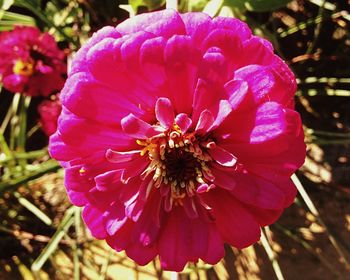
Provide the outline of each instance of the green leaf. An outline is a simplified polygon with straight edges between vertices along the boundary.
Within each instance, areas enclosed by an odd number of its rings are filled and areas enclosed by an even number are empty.
[[[259,12],[268,11],[272,11],[276,9],[280,8],[284,6],[292,0],[225,0],[225,4],[232,7],[236,7],[240,9],[245,9],[251,11]]]
[[[159,8],[165,4],[165,0],[129,0],[129,3],[132,7],[136,14],[138,7],[147,7],[149,11],[152,11]]]
[[[186,12],[199,12],[203,11],[204,7],[208,4],[208,0],[190,0],[186,3],[184,0],[184,4],[183,6],[187,9],[183,9],[182,7],[181,11]],[[181,6],[181,1],[180,4]],[[188,5],[185,5],[186,4]]]

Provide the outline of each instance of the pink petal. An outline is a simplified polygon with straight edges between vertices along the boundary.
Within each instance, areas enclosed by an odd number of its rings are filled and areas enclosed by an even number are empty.
[[[66,143],[72,146],[75,146],[78,151],[83,150],[87,151],[96,150],[104,150],[108,147],[114,148],[133,147],[136,143],[132,138],[121,131],[115,123],[115,127],[110,127],[99,124],[93,121],[78,117],[63,107],[62,112],[58,120],[58,129],[61,139]]]
[[[137,71],[139,66],[140,60],[140,49],[142,45],[145,41],[149,39],[154,38],[154,35],[148,32],[147,32],[140,31],[133,34],[126,39],[123,43],[120,50],[121,56],[122,61],[124,61],[126,66],[129,71],[133,71],[131,70]]]
[[[160,222],[161,208],[161,200],[158,192],[154,192],[149,199],[145,205],[143,201],[137,202],[140,203],[144,206],[136,223],[132,234],[132,238],[136,244],[137,243],[141,244],[144,246],[150,246],[156,242],[158,237],[159,237],[159,233],[161,229]]]
[[[130,179],[131,178],[136,177],[141,175],[141,174],[145,169],[149,163],[149,162],[148,158],[144,157],[138,157],[126,165],[124,166],[124,170],[122,174],[122,178],[121,179],[123,183],[127,184]]]
[[[273,224],[274,223],[278,220],[282,213],[284,209],[279,209],[275,210],[271,209],[265,209],[254,207],[253,208],[250,204],[248,207],[249,212],[253,215],[255,219],[259,224],[261,227]]]
[[[189,259],[190,252],[188,251],[191,246],[191,233],[187,230],[190,226],[190,221],[184,213],[180,207],[174,207],[172,211],[167,215],[167,219],[162,226],[162,229],[158,245],[161,264],[162,267],[167,270],[182,271],[184,267]]]
[[[197,121],[200,115],[204,110],[208,110],[212,113],[215,123],[213,129],[219,126],[224,119],[231,113],[231,107],[230,103],[226,100],[228,97],[222,86],[217,86],[203,79],[198,79],[197,85],[194,94],[193,113],[191,118],[195,122]]]
[[[211,130],[213,130],[219,127],[226,119],[231,113],[232,111],[231,104],[226,100],[220,100],[211,110],[213,113],[214,111],[214,116],[216,116],[215,120],[213,124],[210,129]]]
[[[85,118],[105,124],[115,125],[118,119],[120,119],[126,115],[132,113],[137,116],[140,116],[145,114],[144,110],[140,109],[137,103],[133,103],[131,99],[124,95],[118,94],[117,90],[114,90],[107,86],[102,84],[94,79],[91,75],[80,72],[71,76],[68,80],[63,90],[60,97],[62,104],[68,108],[72,112],[81,117]],[[119,98],[114,98],[117,94]]]
[[[214,47],[221,49],[223,54],[229,61],[228,61],[231,66],[231,70],[236,69],[241,59],[242,53],[242,42],[237,33],[231,30],[225,29],[215,29],[211,31],[205,39],[202,45],[205,50]]]
[[[240,40],[244,41],[248,40],[251,36],[252,34],[250,29],[248,25],[244,22],[236,18],[224,17],[218,16],[220,17],[215,17],[212,22],[213,28],[221,28],[226,29],[232,31],[237,35],[235,36],[239,36]]]
[[[190,226],[187,231],[190,231],[190,235],[191,241],[190,246],[188,250],[188,255],[189,261],[196,262],[197,262],[199,258],[205,255],[209,246],[208,233],[208,226],[209,226],[204,220],[200,218],[195,218],[197,219],[191,219],[190,222]]]
[[[191,219],[195,219],[198,218],[198,212],[195,200],[192,198],[186,197],[183,202],[183,207],[185,211],[187,216]],[[198,189],[197,190],[198,192]]]
[[[211,170],[215,178],[214,182],[215,184],[216,185],[222,188],[230,191],[234,189],[236,185],[236,182],[233,176],[232,175],[234,171],[229,169],[226,171],[221,170],[218,168],[214,168],[214,166]]]
[[[189,128],[190,128],[192,124],[192,120],[189,118],[187,114],[181,113],[177,115],[175,119],[175,122],[180,128],[183,133],[186,133]]]
[[[99,209],[102,212],[108,211],[109,208],[116,202],[116,198],[117,198],[120,191],[120,187],[109,191],[100,191],[96,188],[94,188],[87,193],[86,192],[86,197],[88,200],[90,205],[94,207]]]
[[[142,120],[136,117],[132,114],[129,114],[129,115],[125,117],[121,120],[121,124],[123,131],[131,137],[138,139],[145,139],[150,138],[161,133],[158,131],[153,127],[149,124]]]
[[[106,157],[108,161],[115,163],[122,163],[129,162],[139,157],[140,155],[140,150],[133,151],[121,152],[115,151],[111,149],[108,149],[106,153]]]
[[[131,199],[125,202],[125,214],[127,217],[135,222],[137,222],[143,210],[145,203],[145,201],[141,200],[138,193],[136,193]]]
[[[112,38],[116,39],[120,37],[121,35],[116,31],[114,27],[110,26],[107,26],[102,28],[97,32],[95,32],[88,42],[81,48],[80,47],[79,51],[75,54],[70,73],[72,75],[77,72],[82,72],[86,71],[87,66],[85,62],[86,60],[86,55],[87,53],[91,48],[93,46],[97,43],[101,41],[105,38]]]
[[[174,106],[175,112],[190,114],[192,111],[193,92],[196,85],[197,71],[197,67],[200,60],[200,51],[194,47],[192,40],[189,36],[184,36],[176,35],[168,40],[164,53],[166,68],[167,78],[171,95],[171,99]]]
[[[3,86],[7,89],[13,92],[23,92],[24,87],[28,82],[29,78],[26,76],[21,75],[17,74],[10,74],[12,75],[4,76],[2,79]]]
[[[82,192],[86,192],[93,188],[95,184],[94,180],[94,176],[86,172],[86,170],[84,166],[78,165],[79,166],[75,166],[68,168],[66,168],[65,171],[64,183],[66,187],[66,188],[70,189],[74,191]]]
[[[132,230],[133,230],[134,223],[132,221],[128,220],[127,221],[118,231],[116,235],[111,236],[107,235],[106,240],[109,246],[110,246],[118,252],[122,251],[123,250],[129,246],[131,242],[131,238],[130,238]]]
[[[240,202],[235,199],[226,191],[217,189],[205,194],[205,198],[210,207],[213,209],[213,213],[217,227],[224,241],[238,248],[244,248],[258,241],[260,237],[260,229],[259,225],[251,214],[244,208]]]
[[[82,192],[78,192],[68,189],[67,190],[68,197],[71,203],[75,205],[80,207],[85,206],[88,202],[88,201],[84,193]]]
[[[206,133],[212,125],[214,121],[214,118],[212,114],[209,110],[204,110],[200,115],[195,131],[199,133]]]
[[[229,74],[228,61],[224,56],[219,49],[209,49],[204,55],[201,63],[199,67],[199,77],[214,84],[222,86],[225,82],[226,83],[229,78]]]
[[[231,81],[225,84],[225,89],[229,97],[229,101],[231,105],[232,111],[234,111],[238,110],[243,107],[249,106],[244,103],[249,102],[248,96],[248,86],[247,82],[240,80],[231,80]]]
[[[155,110],[157,120],[159,121],[162,126],[166,129],[168,129],[172,127],[174,123],[174,117],[175,119],[173,108],[171,102],[168,98],[159,98],[156,103]]]
[[[137,32],[141,30],[147,31],[156,35],[168,38],[175,34],[185,34],[185,28],[184,24],[179,15],[176,11],[169,9],[152,13],[142,14],[134,18],[130,18],[117,26],[116,30],[122,34],[131,34]]]
[[[284,208],[285,196],[283,192],[277,187],[272,183],[259,177],[252,174],[245,174],[237,173],[232,176],[236,182],[236,186],[230,192],[239,200],[245,203],[250,204],[256,206],[260,208],[271,209],[279,209]]]
[[[202,13],[187,13],[183,14],[180,14],[181,17],[185,25],[186,29],[186,33],[192,37],[195,45],[199,45],[202,43],[204,39],[207,35],[208,29],[211,28],[212,22],[211,18],[206,14]]]
[[[205,262],[213,265],[217,263],[223,258],[225,254],[223,241],[217,229],[214,224],[210,224],[212,225],[207,225],[208,235],[208,243],[207,241],[208,246],[207,251],[205,254],[199,256]]]
[[[96,187],[99,191],[105,191],[112,190],[115,188],[117,188],[120,183],[123,170],[121,169],[117,170],[108,171],[95,177]]]
[[[128,257],[132,259],[140,265],[146,265],[156,257],[158,253],[158,249],[156,245],[150,246],[143,246],[139,244],[135,243],[133,243],[126,249],[126,253]]]
[[[273,60],[274,53],[273,52],[273,47],[270,42],[262,38],[256,36],[252,36],[248,41],[244,42],[243,46],[244,56],[244,60],[242,60],[242,66],[250,65],[252,64],[265,65],[269,65]]]
[[[196,191],[198,193],[202,193],[207,192],[216,187],[214,184],[211,184],[209,185],[205,183],[200,185],[199,185]]]
[[[232,154],[226,150],[219,146],[215,145],[214,147],[208,150],[208,152],[213,159],[218,163],[223,166],[229,167],[233,167],[236,163],[237,162],[237,158]]]
[[[140,51],[140,61],[143,73],[148,79],[148,81],[156,86],[162,86],[166,81],[166,77],[164,61],[164,50],[167,42],[165,38],[161,37],[149,39],[142,44]]]
[[[109,235],[113,235],[117,233],[127,221],[127,217],[126,217],[124,212],[125,210],[124,206],[120,203],[116,202],[111,205],[108,209],[104,215],[105,222],[106,226],[106,230]]]
[[[73,156],[73,158],[80,157],[80,152],[75,149],[69,145],[68,145],[63,141],[61,136],[60,136],[59,132],[57,132],[52,135],[51,136],[49,142],[49,153],[51,157],[57,159],[55,160],[63,161],[70,160]],[[86,155],[87,151],[85,151]]]
[[[105,229],[105,222],[103,217],[103,213],[99,209],[94,207],[89,204],[87,204],[83,210],[82,213],[82,217],[85,223],[93,236],[98,239],[105,239],[107,235],[107,233]]]

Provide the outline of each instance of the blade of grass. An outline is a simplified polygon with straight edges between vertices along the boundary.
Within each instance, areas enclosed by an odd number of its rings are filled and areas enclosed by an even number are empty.
[[[0,133],[4,133],[11,119],[12,115],[13,111],[12,113],[12,108],[10,107],[6,114],[4,119],[1,125],[0,129]]]
[[[322,4],[319,7],[317,17],[320,17],[320,21],[316,24],[316,26],[314,30],[314,36],[312,41],[308,47],[306,51],[306,54],[310,54],[314,52],[316,43],[318,42],[319,34],[320,36],[320,31],[322,27],[324,21],[325,13],[325,8],[326,0],[323,0]]]
[[[17,198],[19,203],[28,210],[32,213],[39,219],[45,223],[46,225],[51,226],[52,224],[52,220],[43,212],[35,205],[31,202],[25,198],[21,196],[21,194],[16,191],[15,193],[14,191],[14,196]]]
[[[19,103],[19,132],[17,138],[17,151],[21,152],[25,152],[26,148],[26,144],[27,136],[26,138],[27,128],[27,116],[29,105],[31,100],[31,96],[27,96],[21,95],[21,97]],[[27,160],[24,158],[25,159],[20,159],[18,162],[24,172],[26,171]]]
[[[13,99],[11,107],[12,111],[12,116],[10,124],[11,125],[10,136],[10,141],[9,145],[11,150],[15,150],[15,141],[18,134],[18,128],[17,130],[18,122],[18,118],[17,113],[21,96],[21,94],[20,93],[16,93]]]
[[[57,171],[60,167],[58,163],[54,160],[53,161],[52,159],[37,165],[37,168],[29,173],[29,174],[21,176],[1,182],[0,183],[0,194],[5,191],[10,189],[14,189],[19,186],[25,184],[46,174]]]
[[[269,243],[266,237],[265,233],[263,229],[261,229],[261,241],[262,245],[264,248],[272,265],[273,269],[278,280],[283,280],[285,279],[282,273],[281,269],[277,260],[275,252],[274,252]]]
[[[29,16],[17,13],[9,12],[10,11],[5,11],[0,19],[5,20],[11,21],[24,23],[25,22],[34,24],[35,22],[34,18]]]
[[[331,243],[337,252],[339,256],[346,266],[348,268],[350,268],[350,265],[343,251],[334,235],[326,225],[320,215],[317,209],[310,198],[305,189],[296,175],[297,174],[293,174],[291,178],[296,187],[298,191],[305,203],[310,212],[314,215],[320,225],[324,227],[328,234],[328,237]]]
[[[5,155],[7,157],[11,157],[12,153],[8,145],[2,132],[0,132],[0,144],[1,150]]]
[[[76,236],[75,241],[73,247],[73,263],[74,265],[73,270],[74,280],[79,280],[80,278],[80,264],[79,255],[81,255],[81,250],[79,246],[79,244],[81,237],[81,208],[77,207],[75,207],[74,216],[74,223]]]
[[[0,162],[1,164],[5,164],[11,161],[15,161],[23,159],[33,159],[40,158],[46,155],[48,155],[48,153],[46,149],[41,149],[43,150],[37,150],[24,153],[16,152],[11,152],[11,154],[3,159],[0,158]],[[1,139],[1,135],[0,133],[0,137]]]
[[[38,273],[47,260],[55,251],[56,250],[59,243],[64,236],[67,231],[73,223],[74,221],[74,206],[72,206],[66,211],[65,215],[62,220],[55,233],[52,237],[50,241],[47,245],[43,250],[39,256],[33,263],[31,267],[32,271],[36,273]]]

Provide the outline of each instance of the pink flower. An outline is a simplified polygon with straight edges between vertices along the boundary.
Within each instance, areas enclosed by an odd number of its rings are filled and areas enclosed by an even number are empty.
[[[40,95],[47,96],[55,91],[59,91],[63,87],[66,71],[65,56],[63,52],[59,50],[53,37],[47,33],[40,33],[39,29],[32,27],[15,27],[14,31],[0,32],[0,80],[5,88],[10,91],[23,93],[27,95],[36,96]]]
[[[60,161],[65,169],[65,184],[72,203],[84,207],[83,218],[94,237],[106,240],[116,251],[125,250],[128,256],[143,266],[159,254],[163,269],[181,271],[188,262],[195,262],[199,259],[211,264],[217,263],[224,255],[223,242],[239,248],[244,248],[259,240],[261,226],[272,224],[295,199],[296,190],[289,177],[304,163],[305,147],[299,114],[293,110],[293,98],[296,88],[294,76],[285,63],[273,53],[272,45],[266,40],[253,36],[247,25],[236,19],[220,17],[213,19],[202,13],[179,14],[171,9],[137,16],[126,21],[115,28],[107,27],[97,32],[76,55],[71,72],[61,95],[63,110],[59,119],[58,130],[51,138],[50,151],[52,156]]]
[[[40,117],[40,123],[42,128],[46,135],[50,136],[51,135],[57,130],[57,121],[60,114],[62,110],[62,107],[58,94],[56,95],[51,97],[51,100],[46,100],[39,104],[38,109],[38,110]]]

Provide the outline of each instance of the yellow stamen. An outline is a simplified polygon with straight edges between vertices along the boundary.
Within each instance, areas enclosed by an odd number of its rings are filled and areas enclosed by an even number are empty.
[[[16,61],[14,66],[13,67],[13,71],[16,75],[17,74],[25,76],[30,76],[33,74],[34,70],[33,64],[30,62],[26,62],[19,59],[19,60]]]

